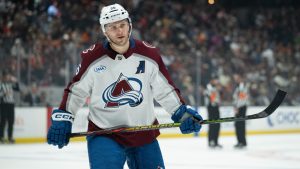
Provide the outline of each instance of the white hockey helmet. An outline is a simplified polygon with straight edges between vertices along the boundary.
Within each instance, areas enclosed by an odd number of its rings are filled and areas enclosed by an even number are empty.
[[[99,20],[103,33],[105,33],[105,25],[111,23],[125,19],[128,19],[128,21],[130,25],[130,32],[129,36],[131,33],[132,25],[131,20],[129,16],[129,15],[128,11],[124,9],[121,5],[117,4],[113,4],[113,5],[106,6],[102,8]]]

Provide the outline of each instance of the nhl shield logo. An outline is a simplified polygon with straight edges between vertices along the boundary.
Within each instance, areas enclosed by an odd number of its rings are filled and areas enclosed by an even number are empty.
[[[121,73],[119,76],[118,80],[107,87],[103,93],[102,97],[104,102],[106,103],[105,107],[117,107],[128,104],[129,106],[134,107],[139,105],[143,100],[143,96],[141,92],[142,88],[142,83],[139,79],[135,78],[130,78],[125,76]]]

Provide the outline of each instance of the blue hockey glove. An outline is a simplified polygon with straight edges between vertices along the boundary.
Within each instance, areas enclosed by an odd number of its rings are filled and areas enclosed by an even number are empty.
[[[49,144],[53,144],[55,147],[57,144],[58,148],[61,148],[65,146],[69,143],[70,135],[72,127],[72,123],[74,119],[74,117],[71,113],[61,110],[60,110],[57,109],[52,112],[52,116],[51,119],[52,123],[48,131],[47,138],[48,145]]]
[[[178,123],[179,122],[181,123],[180,128],[181,132],[184,134],[188,134],[194,132],[199,132],[202,126],[197,122],[204,120],[203,119],[198,113],[198,112],[189,107],[185,105],[181,105],[174,113],[171,118],[174,122]]]

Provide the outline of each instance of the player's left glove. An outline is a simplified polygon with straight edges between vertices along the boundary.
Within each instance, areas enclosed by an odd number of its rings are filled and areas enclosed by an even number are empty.
[[[204,120],[203,119],[200,114],[199,116],[197,111],[194,110],[190,107],[185,105],[181,105],[174,113],[171,118],[174,122],[178,123],[179,122],[181,123],[180,128],[181,132],[184,134],[188,134],[194,132],[199,132],[202,126],[197,122]]]
[[[61,110],[57,109],[52,112],[52,114],[51,119],[52,123],[48,131],[47,138],[48,145],[49,144],[53,144],[55,147],[57,144],[58,148],[61,148],[65,146],[69,143],[70,135],[72,127],[72,123],[74,119],[74,117],[71,113]]]

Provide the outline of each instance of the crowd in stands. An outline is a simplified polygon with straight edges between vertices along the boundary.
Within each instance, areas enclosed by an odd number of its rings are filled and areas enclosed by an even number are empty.
[[[297,6],[271,7],[254,6],[248,7],[225,7],[221,5],[208,5],[206,1],[191,0],[187,1],[159,0],[154,1],[138,0],[129,0],[127,1],[115,1],[125,6],[129,11],[133,24],[133,36],[138,39],[144,40],[154,45],[159,49],[175,83],[178,87],[188,103],[194,105],[196,95],[203,96],[203,92],[212,75],[218,76],[222,89],[222,105],[231,105],[234,86],[233,75],[237,73],[245,77],[250,86],[251,100],[251,105],[267,105],[277,89],[287,90],[288,95],[285,101],[285,105],[300,105],[300,90],[299,86],[300,68],[300,11]],[[101,7],[112,2],[107,0],[103,1],[79,0],[66,1],[44,0],[32,0],[16,1],[0,0],[0,64],[1,70],[7,69],[18,78],[22,89],[21,96],[21,102],[29,102],[29,98],[39,100],[37,105],[52,104],[47,102],[47,95],[40,89],[55,86],[65,86],[73,75],[77,66],[80,62],[80,52],[94,43],[104,40],[98,21]],[[196,86],[196,76],[200,77],[200,86]]]

